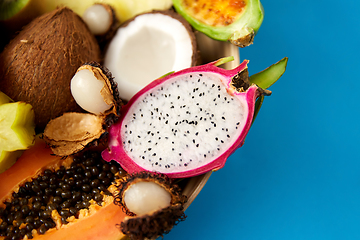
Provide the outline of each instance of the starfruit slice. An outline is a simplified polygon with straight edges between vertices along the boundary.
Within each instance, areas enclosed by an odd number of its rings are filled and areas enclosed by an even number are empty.
[[[22,153],[21,151],[28,148],[34,144],[35,134],[34,112],[31,105],[24,102],[14,102],[4,94],[5,93],[0,92],[0,173],[4,171],[10,167]]]

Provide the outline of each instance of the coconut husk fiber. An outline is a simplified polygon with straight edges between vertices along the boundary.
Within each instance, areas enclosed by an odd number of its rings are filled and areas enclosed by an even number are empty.
[[[35,19],[26,26],[19,33],[5,48],[0,55],[0,90],[2,91],[15,101],[25,101],[33,106],[35,113],[36,128],[42,130],[50,120],[59,116],[64,112],[81,111],[80,107],[76,103],[71,94],[70,87],[70,82],[78,67],[89,61],[100,61],[100,51],[99,46],[95,38],[90,32],[83,20],[69,8],[63,7],[43,15]]]

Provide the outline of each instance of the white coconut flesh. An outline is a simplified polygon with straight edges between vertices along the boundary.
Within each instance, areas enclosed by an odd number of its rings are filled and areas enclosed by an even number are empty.
[[[128,100],[136,93],[149,83],[154,80],[170,72],[179,70],[190,67],[192,63],[193,47],[190,34],[181,22],[171,16],[159,13],[150,13],[139,15],[125,26],[118,29],[107,50],[105,55],[104,66],[108,68],[112,73],[118,85],[121,98]]]
[[[161,186],[156,183],[152,182],[141,181],[131,185],[126,191],[124,197],[124,201],[126,205],[129,210],[137,215],[141,215],[150,213],[161,209],[170,206],[171,199],[171,195]]]
[[[240,136],[248,117],[248,107],[244,95],[238,97],[229,94],[225,86],[220,80],[221,76],[215,73],[190,73],[185,75],[181,75],[165,82],[142,96],[138,100],[129,110],[122,123],[122,137],[124,150],[133,161],[144,169],[166,173],[189,171],[204,166],[220,156],[230,148]]]

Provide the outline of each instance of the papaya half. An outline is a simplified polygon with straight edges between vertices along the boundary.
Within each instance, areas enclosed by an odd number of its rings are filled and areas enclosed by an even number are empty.
[[[23,154],[13,166],[6,171],[0,174],[0,239],[43,239],[60,240],[97,239],[118,240],[125,237],[118,227],[126,215],[120,207],[114,204],[112,192],[116,188],[112,185],[114,180],[120,178],[122,170],[117,164],[104,162],[97,152],[88,152],[78,156],[62,158],[53,155],[51,150],[42,139],[36,138],[35,145],[27,150]]]

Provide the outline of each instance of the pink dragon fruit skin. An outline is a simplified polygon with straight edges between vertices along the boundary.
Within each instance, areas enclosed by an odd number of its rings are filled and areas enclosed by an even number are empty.
[[[237,148],[242,146],[252,122],[256,98],[260,95],[257,85],[251,85],[244,91],[238,92],[231,84],[233,77],[246,69],[248,61],[245,61],[232,70],[226,70],[215,66],[215,62],[182,70],[152,82],[135,95],[122,109],[119,121],[110,127],[108,148],[102,152],[103,159],[107,161],[116,160],[129,174],[142,171],[161,172],[173,178],[193,177],[210,171],[214,171],[223,167],[227,159]],[[199,86],[206,85],[210,89],[215,87],[206,81],[215,81],[219,78],[217,87],[219,92],[203,101],[185,100],[179,104],[168,99],[169,95],[174,99],[184,99],[185,97],[198,99],[204,95],[211,95],[207,92],[199,95],[192,94],[198,87],[192,91],[184,89],[189,85],[181,86],[182,82],[188,80],[186,84]],[[168,115],[166,109],[173,108],[184,109],[186,104],[190,105],[185,112],[181,112],[176,116],[183,116],[197,109],[201,112],[189,116],[200,121],[190,125],[193,121],[187,121],[180,117],[178,121],[171,116],[168,120],[164,115]],[[216,107],[206,107],[208,103],[219,101],[225,102],[225,106],[216,105]],[[177,85],[180,91],[179,96],[174,98],[175,93],[169,85]],[[150,121],[149,116],[153,114],[159,106],[161,111]],[[214,116],[214,121],[209,122],[210,117],[205,124],[204,118],[199,116]],[[184,129],[176,128],[174,133],[175,125],[179,125],[181,118]],[[204,147],[199,155],[196,151],[199,145]],[[208,109],[215,109],[219,113],[213,114]],[[194,81],[190,80],[194,76],[202,80]],[[150,114],[144,111],[145,107],[150,109]],[[218,135],[224,136],[220,141]],[[226,132],[233,132],[231,136]],[[135,136],[130,139],[130,134]],[[203,114],[205,107],[207,112]],[[233,109],[227,110],[228,106]],[[153,148],[157,149],[154,153]]]

